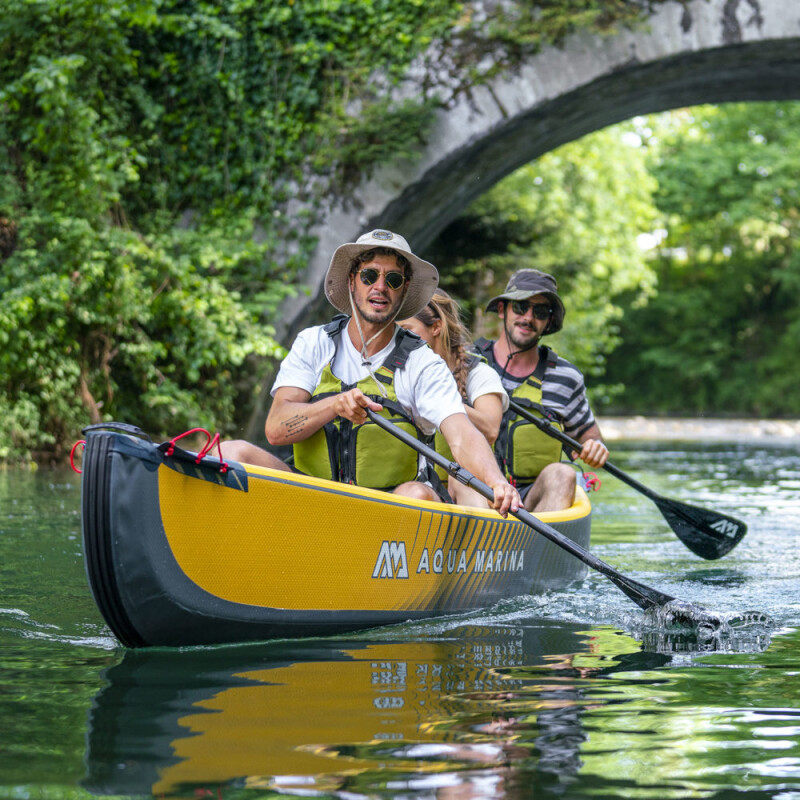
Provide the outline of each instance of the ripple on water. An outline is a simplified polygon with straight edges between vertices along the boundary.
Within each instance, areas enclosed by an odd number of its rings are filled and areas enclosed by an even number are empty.
[[[119,648],[120,644],[105,625],[87,624],[76,625],[72,632],[66,632],[58,625],[37,620],[24,610],[17,608],[0,608],[0,632],[5,635],[26,640],[39,640],[56,644],[62,644],[111,650]]]

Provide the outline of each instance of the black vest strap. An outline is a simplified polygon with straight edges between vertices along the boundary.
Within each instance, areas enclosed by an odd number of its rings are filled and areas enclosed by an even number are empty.
[[[404,368],[410,354],[412,352],[425,344],[424,340],[416,334],[406,329],[401,328],[397,336],[395,347],[384,362],[383,366],[392,371]]]
[[[323,326],[323,330],[332,338],[340,333],[350,319],[349,315],[343,314],[337,314],[330,322]]]
[[[481,354],[471,351],[467,351],[466,366],[468,371],[472,369],[480,363],[487,363],[487,359]]]
[[[495,362],[493,351],[493,342],[483,337],[481,337],[475,341],[473,345],[480,355],[484,357],[490,365],[494,366]]]
[[[539,354],[539,358],[536,369],[534,371],[533,376],[541,382],[543,381],[546,369],[555,367],[557,363],[557,356],[555,352],[547,346],[542,345],[538,348]]]
[[[382,366],[392,372],[403,369],[411,352],[425,345],[424,340],[416,334],[406,329],[401,328],[398,332],[394,347],[385,360]],[[339,314],[322,328],[331,338],[340,335],[350,319],[349,315]],[[392,382],[383,377],[379,376],[386,383]],[[339,345],[335,343],[337,350]]]

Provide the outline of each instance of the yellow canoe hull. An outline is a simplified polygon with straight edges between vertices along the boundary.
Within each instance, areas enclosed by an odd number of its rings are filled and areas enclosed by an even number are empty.
[[[194,454],[178,450],[168,457],[166,447],[122,430],[89,430],[83,462],[83,538],[89,582],[98,605],[114,634],[127,646],[174,646],[330,634],[487,607],[507,597],[561,588],[586,574],[584,564],[516,519],[502,519],[493,511],[403,498],[387,493],[234,462],[224,475],[216,458],[205,458],[197,465]],[[588,549],[592,508],[581,490],[572,508],[538,517]]]

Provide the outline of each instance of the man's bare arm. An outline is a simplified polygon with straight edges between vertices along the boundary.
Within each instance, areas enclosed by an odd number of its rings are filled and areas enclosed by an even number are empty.
[[[310,403],[311,394],[305,390],[294,387],[281,387],[276,392],[265,425],[265,431],[267,439],[271,445],[284,445],[303,440],[318,430],[333,417],[325,419],[324,400],[314,404]]]
[[[466,414],[452,414],[442,422],[440,429],[451,449],[457,463],[462,466],[490,487],[494,493],[494,501],[489,504],[504,517],[511,511],[516,512],[521,506],[519,495],[516,489],[509,484],[500,470],[493,453],[485,437],[470,421]]]
[[[602,435],[598,425],[595,423],[583,433],[578,440],[582,445],[581,451],[577,456],[587,465],[594,468],[600,468],[605,464],[608,458],[608,450],[602,440]]]
[[[275,393],[272,405],[265,424],[265,432],[270,445],[286,445],[305,440],[335,418],[340,416],[349,420],[355,424],[362,424],[366,419],[365,407],[380,412],[381,406],[371,401],[357,388],[312,403],[310,392],[296,387],[281,387]]]

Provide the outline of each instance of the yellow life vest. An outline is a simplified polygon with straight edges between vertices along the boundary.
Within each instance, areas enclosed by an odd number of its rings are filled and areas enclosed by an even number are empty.
[[[499,464],[507,478],[519,484],[532,483],[546,465],[562,460],[562,444],[545,433],[509,408],[504,415],[494,449]],[[546,419],[555,427],[563,431],[563,425],[553,412],[547,411],[542,404],[542,386],[547,366],[554,366],[557,361],[557,354],[548,347],[540,346],[538,363],[534,373],[522,381],[509,395],[512,399],[536,416]],[[476,347],[498,373],[503,374],[494,357],[493,343],[484,339],[476,341]]]
[[[454,462],[454,457],[451,449],[445,438],[439,429],[437,429],[434,438],[433,446],[435,450],[446,458],[451,462]],[[439,465],[435,465],[434,469],[440,480],[446,485],[449,475],[445,469]],[[469,365],[470,371],[478,362],[486,360],[480,355],[472,353]],[[469,404],[465,397],[464,399],[465,406]]]
[[[354,427],[350,421],[337,417],[308,438],[293,445],[295,469],[312,476],[377,489],[391,489],[404,482],[416,479],[419,471],[417,452],[369,420],[365,423]],[[425,344],[421,338],[409,331],[401,329],[397,335],[395,347],[374,374],[385,386],[387,397],[379,394],[373,378],[368,376],[353,384],[345,384],[332,373],[333,358],[324,368],[318,385],[312,393],[311,403],[356,387],[384,408],[380,413],[401,429],[421,440],[426,438],[399,404],[393,382],[395,370],[404,368],[410,352]],[[345,315],[338,315],[325,328],[338,350],[342,333],[350,318]]]

